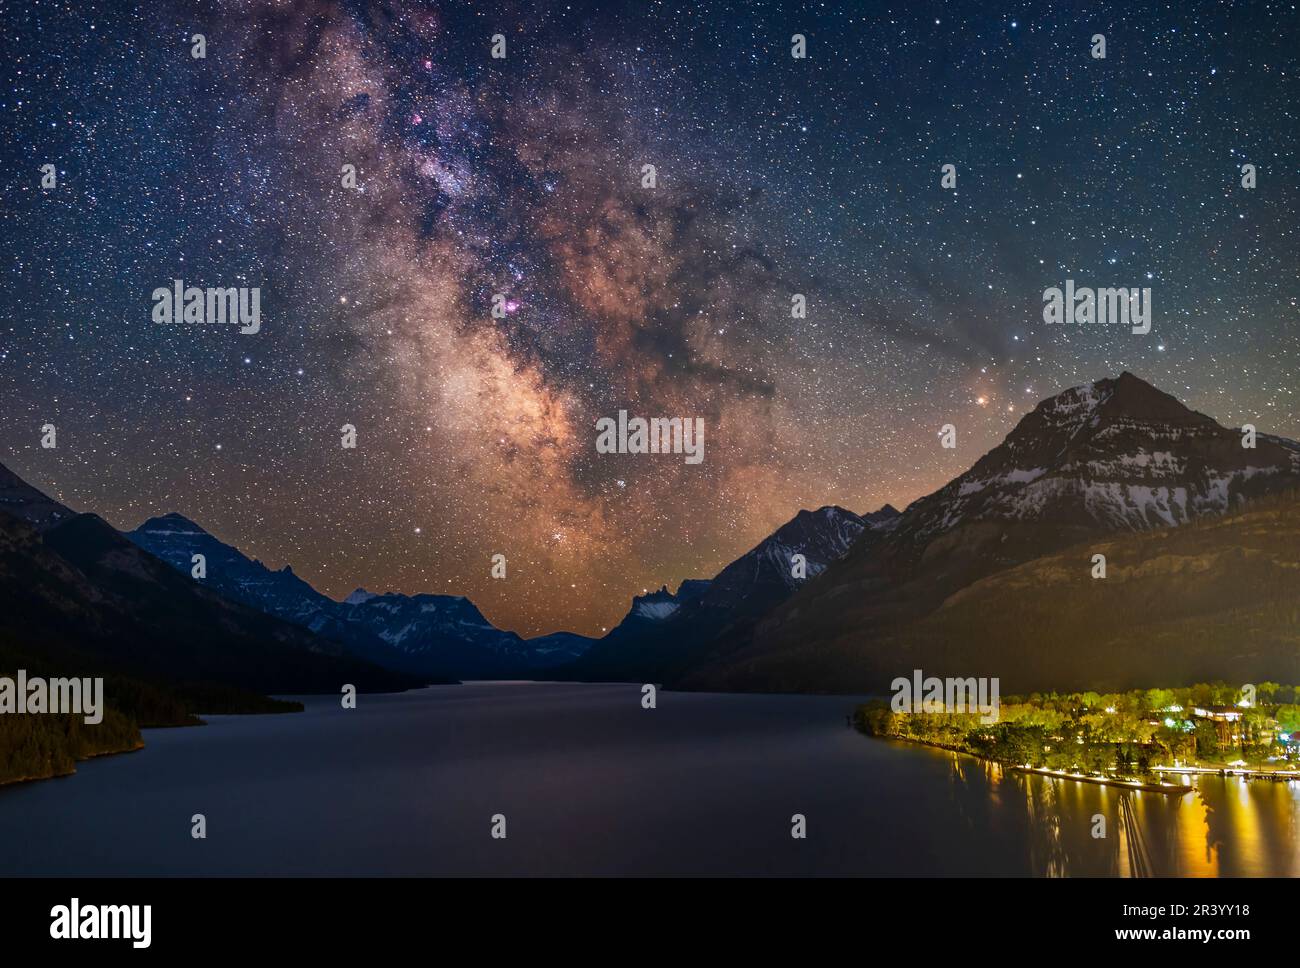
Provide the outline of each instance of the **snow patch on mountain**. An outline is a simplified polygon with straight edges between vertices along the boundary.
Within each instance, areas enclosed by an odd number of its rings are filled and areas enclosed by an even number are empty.
[[[661,602],[643,601],[635,605],[633,611],[637,616],[657,621],[661,621],[669,617],[681,607],[675,601],[671,602],[665,601]]]
[[[1181,524],[1207,513],[1222,513],[1251,494],[1300,485],[1300,444],[1260,434],[1255,451],[1242,449],[1240,434],[1189,408],[1127,372],[1118,378],[1073,387],[1043,402],[1021,420],[1004,441],[948,485],[909,506],[897,531],[921,542],[971,521],[1040,521],[1079,528],[1142,529]]]

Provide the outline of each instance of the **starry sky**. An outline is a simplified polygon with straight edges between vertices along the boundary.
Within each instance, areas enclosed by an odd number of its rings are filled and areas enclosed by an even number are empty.
[[[802,508],[903,506],[969,467],[1039,401],[1069,386],[1130,370],[1223,422],[1298,437],[1300,17],[1296,2],[942,3],[499,2],[27,2],[6,5],[0,29],[0,462],[63,501],[129,530],[151,515],[177,510],[271,567],[285,565],[336,598],[356,588],[469,595],[495,624],[527,634],[611,628],[642,590],[713,574]],[[1044,325],[1042,291],[1070,279],[1088,286],[1151,286],[1153,331]],[[153,323],[151,292],[179,277],[188,285],[261,287],[262,330]],[[705,456],[597,454],[594,421],[618,414],[704,418]],[[938,446],[943,423],[958,427],[956,450]],[[807,319],[791,319],[792,294],[807,296]],[[491,555],[506,555],[507,579],[491,578]],[[57,426],[57,448],[39,447],[44,423]],[[956,189],[940,187],[943,164],[956,165]],[[1244,163],[1257,166],[1257,187],[1240,187]],[[357,448],[341,447],[342,425],[357,427]],[[57,166],[57,187],[40,187],[45,163]],[[791,57],[793,34],[806,36],[807,58]],[[342,165],[356,166],[357,189],[342,187]],[[192,34],[205,35],[206,58],[191,57]],[[506,58],[491,58],[492,35],[505,35]],[[1106,59],[1090,55],[1095,33],[1106,35]],[[508,298],[504,319],[490,313],[496,293]]]

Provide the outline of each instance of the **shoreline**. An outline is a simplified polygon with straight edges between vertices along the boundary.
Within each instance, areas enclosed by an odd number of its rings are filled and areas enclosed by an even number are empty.
[[[120,749],[104,750],[90,753],[76,758],[72,768],[64,772],[53,772],[45,774],[6,778],[0,778],[0,788],[55,779],[71,777],[77,774],[77,764],[83,763],[92,759],[127,754],[139,751],[147,747],[142,738],[134,745]]]
[[[890,734],[874,734],[855,727],[859,733],[868,738],[886,740],[968,756],[982,762],[994,764],[1007,771],[1043,776],[1049,778],[1071,780],[1146,792],[1153,792],[1181,796],[1196,789],[1193,784],[1167,784],[1131,778],[1111,777],[1093,777],[1064,770],[1009,764],[968,750],[933,742]],[[1224,778],[1236,778],[1248,781],[1285,782],[1291,780],[1300,780],[1300,772],[1260,771],[1227,767],[1193,767],[1189,768],[1153,767],[1152,773],[1179,773],[1198,776],[1218,776]]]
[[[1138,780],[1119,778],[1096,777],[1038,767],[1012,766],[1006,768],[1012,771],[1027,774],[1032,774],[1051,778],[1072,780],[1104,786],[1112,786],[1140,791],[1182,796],[1194,790],[1195,786],[1187,784],[1170,784],[1146,782]]]

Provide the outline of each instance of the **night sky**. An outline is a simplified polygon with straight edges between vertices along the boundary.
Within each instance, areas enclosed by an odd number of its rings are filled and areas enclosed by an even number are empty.
[[[760,3],[451,4],[339,2],[103,3],[1,3],[0,76],[0,462],[65,502],[125,528],[174,510],[276,568],[286,563],[328,595],[366,589],[468,594],[496,624],[530,634],[565,628],[599,634],[646,588],[712,574],[802,508],[903,506],[969,467],[1043,397],[1127,368],[1222,422],[1298,437],[1300,18],[1296,3],[1040,3]],[[1080,285],[1152,287],[1153,331],[1045,326],[1042,291],[1070,278]],[[151,293],[179,277],[188,285],[261,287],[261,330],[153,323]],[[705,456],[596,454],[595,421],[618,414],[705,418]],[[957,450],[939,447],[939,427],[957,425]],[[940,187],[940,165],[957,165],[956,191]],[[807,295],[808,318],[791,319],[791,294]],[[507,579],[490,578],[491,555],[507,555]],[[56,424],[58,447],[40,448],[42,424]],[[1257,165],[1257,188],[1240,187],[1243,163]],[[58,187],[41,189],[44,163],[57,165]],[[341,448],[341,425],[357,427],[357,449]],[[807,36],[807,59],[791,57],[792,34]],[[356,165],[358,190],[341,186],[342,165]],[[191,34],[205,34],[207,58],[191,57]],[[506,318],[492,318],[492,294],[508,297]],[[1106,59],[1090,56],[1093,34],[1106,35]],[[490,58],[495,33],[507,39],[506,59]],[[657,188],[642,188],[643,164],[656,166]]]

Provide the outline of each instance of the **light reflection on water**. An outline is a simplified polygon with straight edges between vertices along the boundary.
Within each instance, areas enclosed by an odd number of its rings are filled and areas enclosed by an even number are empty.
[[[22,834],[0,837],[0,874],[334,875],[573,874],[979,876],[1300,875],[1300,789],[1295,785],[1198,776],[1196,793],[1176,797],[1012,772],[969,756],[861,735],[845,721],[855,697],[662,693],[656,711],[645,710],[636,684],[480,683],[366,697],[356,710],[342,710],[334,697],[307,697],[303,714],[214,718],[202,729],[150,731],[142,752],[87,761],[69,778],[0,788],[0,831]],[[509,840],[490,839],[488,818],[500,811],[510,818]],[[197,810],[208,816],[210,841],[193,841],[188,821]],[[808,838],[791,838],[791,817],[807,816]],[[1091,837],[1096,814],[1106,818],[1106,838]]]
[[[1021,821],[1025,829],[1029,872],[1045,876],[1297,876],[1300,872],[1300,784],[1208,775],[1180,776],[1176,781],[1192,785],[1193,791],[1181,796],[1126,789],[1005,770],[1000,765],[956,753],[926,750],[949,761],[954,806],[965,813],[983,799],[1002,823]],[[1093,837],[1096,815],[1105,817],[1105,837]]]

